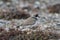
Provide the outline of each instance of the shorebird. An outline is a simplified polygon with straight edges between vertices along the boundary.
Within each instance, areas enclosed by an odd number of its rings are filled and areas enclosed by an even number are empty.
[[[24,26],[31,25],[35,24],[35,23],[37,19],[38,18],[32,17],[27,18],[29,19],[24,20],[22,24],[20,24]]]

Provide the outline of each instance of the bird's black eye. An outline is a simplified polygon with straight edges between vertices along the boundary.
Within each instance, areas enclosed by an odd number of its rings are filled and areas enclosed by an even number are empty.
[[[17,26],[18,29],[20,26]]]
[[[36,14],[35,17],[38,17],[38,14]]]

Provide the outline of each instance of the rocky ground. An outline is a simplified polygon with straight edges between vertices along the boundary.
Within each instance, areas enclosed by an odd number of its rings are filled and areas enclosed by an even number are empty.
[[[20,0],[11,0],[13,1],[6,0],[2,0],[4,1],[0,1],[0,7],[1,5],[0,10],[0,40],[60,40],[60,0],[40,0],[36,1],[24,0],[26,1],[22,0],[24,1]]]

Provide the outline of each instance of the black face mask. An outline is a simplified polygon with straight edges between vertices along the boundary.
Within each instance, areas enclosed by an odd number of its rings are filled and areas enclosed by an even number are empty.
[[[38,17],[38,14],[36,14],[35,17]]]

